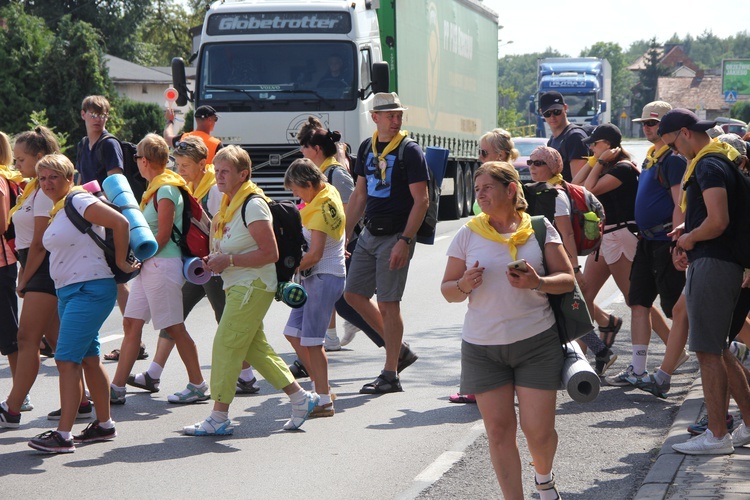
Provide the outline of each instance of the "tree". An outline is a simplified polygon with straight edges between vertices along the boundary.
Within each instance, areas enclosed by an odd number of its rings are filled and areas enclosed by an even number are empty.
[[[498,87],[498,91],[499,97],[498,101],[499,105],[497,120],[497,124],[499,127],[508,129],[515,127],[524,115],[516,110],[516,104],[519,94],[518,92],[511,88]]]
[[[746,101],[742,102],[739,102],[733,105],[730,110],[730,117],[735,118],[741,120],[745,122],[750,122],[750,102]]]
[[[537,89],[537,63],[538,59],[550,57],[561,57],[562,55],[554,49],[548,48],[545,52],[520,55],[508,55],[499,60],[498,71],[498,83],[499,89],[512,89],[516,94],[513,106],[519,115],[517,119],[528,115],[529,97],[535,96]]]
[[[612,74],[612,102],[607,104],[610,108],[612,112],[612,117],[618,111],[623,109],[629,100],[630,94],[630,90],[634,82],[634,78],[631,72],[627,68],[627,62],[625,57],[619,44],[611,42],[597,42],[590,48],[585,48],[581,53],[581,57],[594,57],[602,59],[607,59],[611,66]]]
[[[192,42],[189,36],[188,31],[191,26],[191,20],[183,6],[171,0],[155,0],[150,9],[150,14],[144,17],[144,22],[138,27],[139,50],[136,58],[133,62],[149,66],[169,66],[173,57],[181,57],[186,60],[191,56]]]
[[[659,65],[659,46],[654,38],[652,38],[645,59],[645,69],[638,74],[639,81],[633,89],[633,110],[642,110],[645,105],[655,100],[658,81],[659,77],[667,74],[667,70]]]

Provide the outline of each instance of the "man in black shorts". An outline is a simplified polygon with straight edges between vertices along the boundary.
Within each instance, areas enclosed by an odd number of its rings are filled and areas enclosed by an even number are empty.
[[[554,148],[561,154],[563,161],[563,178],[570,183],[577,173],[587,163],[585,158],[589,153],[589,148],[581,142],[588,136],[581,127],[569,122],[567,118],[567,111],[568,107],[565,103],[562,95],[558,92],[553,91],[542,94],[539,100],[540,112],[551,129],[552,135],[546,146]]]

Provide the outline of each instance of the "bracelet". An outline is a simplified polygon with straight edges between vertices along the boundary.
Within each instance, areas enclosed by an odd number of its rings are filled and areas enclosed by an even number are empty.
[[[539,282],[537,286],[538,287],[533,288],[533,290],[538,291],[540,291],[541,288],[544,283],[544,281],[542,277],[539,277]]]
[[[459,281],[461,280],[456,280],[456,286],[459,291],[465,295],[469,296],[468,295],[471,293],[471,289],[469,292],[467,292],[460,288]]]
[[[229,265],[230,267],[234,267],[233,256],[231,253],[229,256]]]
[[[166,123],[166,125],[172,125],[174,124],[174,120],[167,120]]]

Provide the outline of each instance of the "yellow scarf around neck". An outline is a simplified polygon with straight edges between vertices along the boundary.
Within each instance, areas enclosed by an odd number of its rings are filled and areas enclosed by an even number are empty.
[[[193,192],[193,196],[198,200],[202,200],[207,195],[209,191],[216,183],[215,171],[213,164],[206,165],[206,170],[197,186],[192,183],[187,183],[188,188]]]
[[[713,140],[703,148],[698,153],[688,165],[684,175],[682,184],[683,190],[681,202],[680,206],[683,213],[686,211],[687,203],[686,183],[691,177],[699,161],[706,155],[712,153],[716,153],[727,157],[729,161],[733,161],[739,156],[739,152],[729,144]]]
[[[144,193],[140,205],[141,211],[145,208],[150,200],[161,187],[168,185],[187,188],[191,195],[193,194],[188,187],[186,181],[176,173],[166,169],[166,170],[152,179],[148,185],[147,189]]]
[[[219,212],[214,217],[214,222],[216,225],[216,230],[214,236],[215,239],[221,239],[223,235],[223,230],[226,224],[231,221],[236,211],[241,208],[246,198],[254,194],[262,195],[266,201],[271,201],[256,184],[248,180],[243,183],[236,194],[230,200],[228,196],[224,194],[221,201]]]
[[[62,199],[55,203],[49,213],[50,217],[49,222],[48,220],[48,225],[52,223],[52,221],[56,215],[60,210],[64,208],[65,203],[69,195],[74,192],[85,191],[81,186],[72,186],[72,187],[68,194],[62,198]]]
[[[23,175],[17,170],[12,169],[5,165],[0,165],[0,177],[3,177],[8,180],[20,185],[23,181]]]
[[[343,167],[339,161],[333,156],[331,156],[326,158],[320,166],[319,169],[324,175],[327,175],[326,172],[330,167],[335,166],[339,166]]]
[[[386,146],[382,153],[378,154],[376,145],[378,137],[378,131],[376,130],[373,135],[371,142],[371,147],[373,155],[378,159],[378,167],[380,171],[381,179],[383,182],[386,178],[386,167],[381,167],[387,155],[398,147],[401,142],[409,133],[405,130],[399,131],[390,141]]]
[[[563,178],[562,174],[557,174],[552,177],[546,181],[548,183],[552,185],[559,185],[563,182]]]
[[[15,212],[19,210],[27,198],[28,199],[39,187],[38,178],[34,177],[34,178],[30,180],[24,188],[22,194],[17,197],[16,205],[10,209],[8,216],[8,222],[10,222],[12,217]]]
[[[469,229],[481,236],[492,241],[496,241],[508,245],[511,258],[515,261],[517,257],[517,246],[525,243],[534,232],[531,224],[530,215],[524,212],[518,212],[521,217],[521,222],[516,231],[507,238],[495,230],[489,222],[489,215],[482,213],[474,217],[466,224]]]
[[[646,158],[647,162],[644,165],[643,170],[647,170],[657,163],[658,159],[669,150],[669,146],[665,145],[662,147],[654,154],[655,147],[656,146],[652,145],[647,152]]]
[[[300,212],[303,226],[310,230],[317,230],[325,233],[337,241],[341,239],[344,233],[345,225],[345,218],[343,206],[340,196],[337,190],[330,185],[325,184],[323,189]]]

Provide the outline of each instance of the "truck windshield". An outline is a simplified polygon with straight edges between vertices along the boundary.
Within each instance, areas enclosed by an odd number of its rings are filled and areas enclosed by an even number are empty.
[[[594,94],[566,94],[564,97],[565,102],[568,106],[568,110],[567,115],[570,117],[593,117],[598,110],[596,95]]]
[[[334,42],[297,41],[293,42],[240,42],[205,45],[201,56],[198,78],[198,98],[201,104],[210,104],[219,111],[274,111],[343,110],[356,108],[357,84],[355,79],[356,57],[355,46],[347,42]]]

